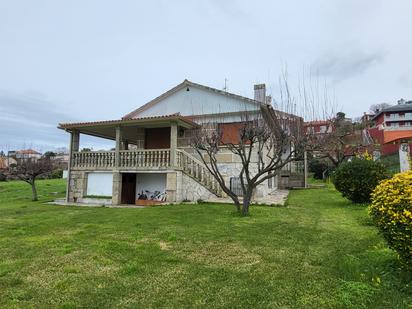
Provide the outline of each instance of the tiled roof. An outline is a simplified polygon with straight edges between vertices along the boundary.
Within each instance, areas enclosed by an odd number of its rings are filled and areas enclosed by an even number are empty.
[[[326,125],[330,124],[330,121],[324,120],[317,120],[315,121],[309,121],[304,123],[305,126],[322,125]]]
[[[156,116],[136,118],[126,119],[109,120],[99,121],[88,122],[66,123],[60,123],[58,128],[63,129],[67,129],[79,127],[90,126],[99,126],[119,124],[119,125],[124,124],[131,124],[151,120],[179,120],[193,126],[197,126],[197,124],[192,121],[188,118],[180,115],[179,113],[175,113],[170,115]]]
[[[26,150],[20,150],[15,152],[18,154],[33,154],[40,155],[42,154],[32,149],[28,149]]]

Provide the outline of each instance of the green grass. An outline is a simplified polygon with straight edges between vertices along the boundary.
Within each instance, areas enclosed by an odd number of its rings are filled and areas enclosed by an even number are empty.
[[[251,217],[241,218],[234,213],[233,206],[208,204],[170,206],[141,209],[124,209],[50,206],[42,202],[63,196],[65,185],[62,180],[38,181],[40,202],[30,202],[30,186],[20,182],[0,183],[0,307],[65,308],[108,308],[117,307],[148,308],[152,307],[179,308],[189,307],[272,308],[406,308],[412,304],[412,292],[411,275],[400,270],[395,254],[387,248],[368,218],[365,207],[349,204],[332,188],[293,191],[288,200],[288,207],[251,207]]]

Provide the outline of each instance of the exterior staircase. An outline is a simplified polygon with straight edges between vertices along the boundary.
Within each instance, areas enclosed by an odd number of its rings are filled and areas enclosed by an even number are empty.
[[[181,149],[177,149],[177,166],[182,172],[196,181],[218,197],[222,197],[223,192],[219,184],[200,160],[199,160],[190,154]]]

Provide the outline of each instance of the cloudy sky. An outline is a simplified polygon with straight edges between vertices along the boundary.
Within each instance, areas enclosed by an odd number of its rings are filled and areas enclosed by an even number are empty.
[[[238,1],[203,0],[195,1],[125,1],[80,0],[54,1],[14,1],[0,0],[0,149],[10,149],[30,146],[43,150],[68,144],[68,135],[55,128],[59,122],[89,120],[116,119],[186,79],[221,89],[227,77],[230,92],[253,97],[253,84],[264,81],[276,100],[278,78],[286,66],[292,83],[303,72],[313,72],[317,79],[325,81],[341,109],[352,117],[361,115],[371,104],[383,102],[395,103],[399,98],[412,99],[412,28],[411,24],[412,0],[386,0]],[[105,142],[84,138],[81,146],[103,147]]]

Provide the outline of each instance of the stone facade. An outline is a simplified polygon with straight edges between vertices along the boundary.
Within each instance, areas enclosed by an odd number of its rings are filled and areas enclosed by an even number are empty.
[[[122,184],[122,174],[118,171],[113,171],[113,180],[112,199],[112,204],[117,205],[121,204],[121,200]]]
[[[195,202],[199,200],[208,200],[211,198],[216,198],[216,196],[202,185],[190,177],[186,175],[181,172],[178,172],[178,182],[177,193],[178,191],[177,200],[178,202],[185,201],[193,201]]]
[[[166,178],[166,188],[167,198],[167,202],[174,202],[178,201],[177,197],[178,189],[178,172],[168,172]]]
[[[85,194],[87,186],[87,174],[83,171],[71,171],[70,181],[68,194],[68,198],[69,202],[80,202]]]

